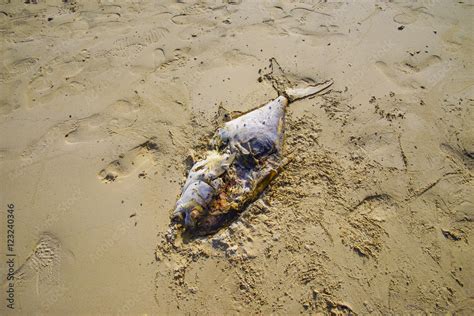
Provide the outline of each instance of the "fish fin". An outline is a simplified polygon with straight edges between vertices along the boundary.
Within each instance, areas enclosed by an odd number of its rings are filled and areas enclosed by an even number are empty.
[[[329,80],[322,83],[319,83],[314,85],[310,85],[303,87],[296,87],[288,88],[284,91],[287,97],[290,102],[308,97],[314,96],[314,95],[327,92],[329,91],[328,88],[333,84],[333,80]]]
[[[264,74],[263,78],[267,81],[271,83],[272,87],[277,91],[278,95],[281,95],[283,91],[292,85],[292,84],[288,77],[288,74],[285,73],[283,69],[274,57],[270,58],[269,73]]]
[[[214,120],[221,124],[225,123],[233,119],[232,113],[227,110],[222,104],[222,101],[218,108],[218,110],[214,118]]]

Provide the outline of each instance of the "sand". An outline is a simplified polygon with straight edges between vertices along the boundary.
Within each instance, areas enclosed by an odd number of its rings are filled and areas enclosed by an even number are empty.
[[[0,9],[1,55],[0,84],[1,266],[2,290],[0,312],[72,314],[98,313],[149,314],[337,314],[474,313],[473,218],[474,214],[473,15],[473,1],[368,2],[264,1],[235,0],[217,1],[49,1],[37,0],[38,4],[3,0]],[[293,103],[288,111],[286,150],[296,152],[296,157],[259,200],[249,207],[235,223],[214,235],[189,242],[167,240],[171,213],[186,175],[188,155],[204,155],[205,145],[218,125],[219,106],[229,111],[247,111],[278,96],[268,81],[258,79],[268,68],[270,58],[275,58],[289,75],[316,82],[335,80],[331,93]],[[15,310],[8,309],[5,299],[8,286],[6,258],[7,204],[15,207]]]

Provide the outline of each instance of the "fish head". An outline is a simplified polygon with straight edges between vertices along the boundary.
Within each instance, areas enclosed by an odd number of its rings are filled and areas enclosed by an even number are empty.
[[[214,199],[217,192],[222,188],[223,184],[222,176],[230,167],[234,161],[235,155],[228,153],[220,153],[216,151],[209,151],[206,159],[196,162],[190,171],[180,197],[176,204],[176,207],[172,217],[177,221],[182,222],[186,228],[193,229],[207,214],[211,204]]]
[[[191,229],[195,227],[199,219],[204,216],[204,208],[195,201],[190,201],[183,204],[178,204],[172,216],[173,219],[179,222],[183,223],[186,228]]]

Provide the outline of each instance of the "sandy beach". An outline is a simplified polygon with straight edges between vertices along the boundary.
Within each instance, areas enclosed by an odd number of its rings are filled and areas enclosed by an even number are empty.
[[[330,315],[474,314],[474,263],[473,232],[474,204],[474,69],[473,65],[474,3],[470,1],[252,1],[248,0],[190,1],[72,1],[1,1],[0,8],[0,166],[1,314],[87,314],[216,315],[223,314]],[[249,206],[235,222],[215,234],[190,241],[168,241],[170,218],[188,171],[189,156],[203,157],[208,141],[219,126],[219,110],[246,112],[279,96],[270,83],[262,78],[273,57],[290,77],[311,82],[335,81],[330,92],[292,103],[287,111],[285,151],[296,155],[258,200]]]

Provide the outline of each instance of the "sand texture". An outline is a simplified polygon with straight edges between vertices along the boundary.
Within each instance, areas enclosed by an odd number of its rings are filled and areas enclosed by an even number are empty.
[[[1,1],[0,10],[0,82],[1,270],[2,286],[0,314],[10,312],[5,303],[6,204],[15,203],[15,310],[17,314],[211,314],[392,314],[455,313],[468,316],[474,313],[474,183],[473,1],[454,1],[282,1],[221,0],[217,1],[44,1]],[[285,152],[296,155],[263,195],[230,226],[211,236],[189,241],[176,238],[169,232],[170,216],[185,179],[191,157],[201,158],[225,111],[247,111],[278,96],[265,77],[273,57],[289,77],[310,82],[335,81],[329,93],[291,103],[287,115]]]

